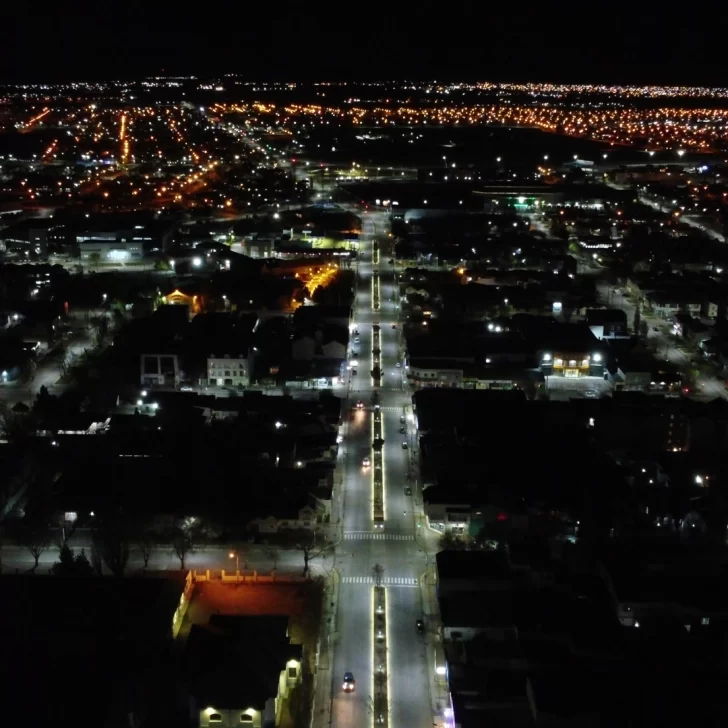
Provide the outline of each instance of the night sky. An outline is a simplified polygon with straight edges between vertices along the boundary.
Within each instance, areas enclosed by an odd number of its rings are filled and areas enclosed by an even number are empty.
[[[35,3],[14,3],[1,12],[0,78],[8,80],[115,79],[157,74],[212,74],[235,72],[254,80],[295,79],[368,80],[391,79],[444,79],[569,82],[726,84],[725,17],[718,11],[703,13],[683,5],[624,3],[543,3],[532,10],[532,3],[498,3],[451,0],[443,2],[401,0],[359,3],[267,0],[197,3],[112,3],[74,1],[54,4],[51,14],[41,15]],[[630,10],[608,11],[617,4]]]

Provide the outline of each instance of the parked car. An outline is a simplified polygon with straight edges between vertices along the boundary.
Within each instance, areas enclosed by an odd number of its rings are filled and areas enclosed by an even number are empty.
[[[416,622],[416,630],[418,634],[423,634],[425,630],[425,625],[423,620],[419,618]]]
[[[408,449],[408,443],[405,441],[403,441],[402,444],[402,449]]]
[[[404,488],[404,493],[406,496],[410,496],[412,495],[412,491],[411,487],[408,486]]]

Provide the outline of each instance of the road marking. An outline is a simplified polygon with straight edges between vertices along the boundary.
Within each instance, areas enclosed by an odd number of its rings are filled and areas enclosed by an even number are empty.
[[[418,586],[418,581],[416,578],[404,577],[384,577],[382,582],[384,586],[401,587],[414,587]],[[358,576],[353,577],[342,577],[342,584],[355,584],[370,585],[374,584],[374,579],[370,576]]]
[[[367,532],[345,532],[343,536],[344,540],[390,540],[409,541],[414,540],[414,535]]]

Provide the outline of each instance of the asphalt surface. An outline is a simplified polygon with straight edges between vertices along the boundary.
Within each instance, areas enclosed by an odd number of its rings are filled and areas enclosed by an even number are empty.
[[[238,560],[229,557],[231,547],[217,546],[198,547],[186,556],[185,567],[199,571],[207,569],[219,570],[224,569],[234,574],[238,564],[242,572],[250,573],[254,570],[267,574],[275,567],[279,573],[294,573],[299,575],[303,573],[304,562],[302,552],[295,549],[271,548],[251,544],[238,548]],[[2,548],[2,572],[24,571],[34,570],[34,560],[27,548],[5,542]],[[170,545],[159,545],[152,551],[147,568],[152,571],[177,570],[181,567],[180,561]],[[59,548],[53,541],[40,556],[37,572],[42,573],[50,569],[58,560]],[[330,570],[333,560],[333,553],[327,553],[310,562],[310,570],[313,575],[324,575]],[[132,574],[145,568],[142,556],[138,549],[132,546],[126,572]],[[70,538],[67,544],[77,553],[83,548],[90,558],[91,548],[90,540]],[[275,559],[271,552],[276,551]]]
[[[414,443],[411,422],[405,435],[399,433],[401,415],[411,420],[410,396],[402,387],[402,370],[395,365],[399,357],[399,329],[393,267],[386,262],[392,257],[383,245],[379,267],[381,296],[381,311],[372,312],[372,236],[386,234],[384,214],[371,212],[363,217],[356,303],[354,320],[359,334],[357,375],[351,377],[344,442],[342,449],[343,487],[341,495],[343,514],[342,538],[336,549],[336,565],[340,580],[334,652],[330,725],[351,728],[370,726],[373,720],[369,707],[372,693],[372,606],[373,568],[377,563],[383,567],[388,600],[388,654],[390,725],[414,727],[433,725],[424,637],[417,634],[415,624],[422,612],[418,582],[426,567],[425,554],[415,536],[417,491],[412,484],[414,496],[406,496],[403,491],[408,482],[410,447],[403,449],[402,442]],[[371,377],[372,323],[380,322],[383,377],[378,399],[383,413],[383,453],[385,524],[383,529],[374,530],[372,520],[372,472],[362,467],[363,458],[371,455],[371,418],[373,387]],[[343,693],[342,680],[346,671],[352,671],[358,684],[354,693]],[[366,409],[356,410],[359,399]]]

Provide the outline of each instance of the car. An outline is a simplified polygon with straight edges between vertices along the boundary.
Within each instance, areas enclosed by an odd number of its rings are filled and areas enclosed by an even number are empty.
[[[653,332],[655,332],[659,333],[660,330],[659,327],[655,326],[653,327],[652,328]]]
[[[403,441],[402,444],[402,449],[408,449],[408,443],[405,441]]]
[[[396,323],[393,323],[391,326],[392,329],[396,329]]]
[[[419,618],[416,622],[416,630],[418,634],[423,634],[425,630],[425,625],[423,620]]]
[[[381,409],[381,405],[379,403],[375,403],[377,404],[374,404],[374,410],[379,410]]]
[[[596,390],[592,389],[588,389],[583,392],[583,396],[586,398],[598,398],[599,394]]]
[[[364,407],[364,402],[360,400],[356,403],[356,408],[359,409],[363,409]]]
[[[351,354],[353,358],[357,358],[359,356],[359,352],[355,350],[352,350]]]
[[[358,370],[356,368],[352,368],[351,370],[351,374],[355,376],[356,374],[357,376]]]
[[[397,368],[401,368],[401,364],[400,362],[396,362],[396,366]]]
[[[401,416],[400,417],[400,423],[405,423],[405,416],[403,415]]]
[[[402,425],[401,427],[400,425],[399,432],[401,434],[406,434],[406,426]]]
[[[352,672],[345,672],[343,680],[343,688],[344,692],[353,692],[355,689],[355,680]]]
[[[406,496],[410,496],[412,495],[412,491],[411,487],[408,486],[404,488],[404,493]]]
[[[370,458],[368,457],[364,457],[362,461],[362,467],[365,468],[369,468],[371,464]]]
[[[180,391],[185,392],[193,392],[195,388],[189,385],[183,385],[180,387]]]

